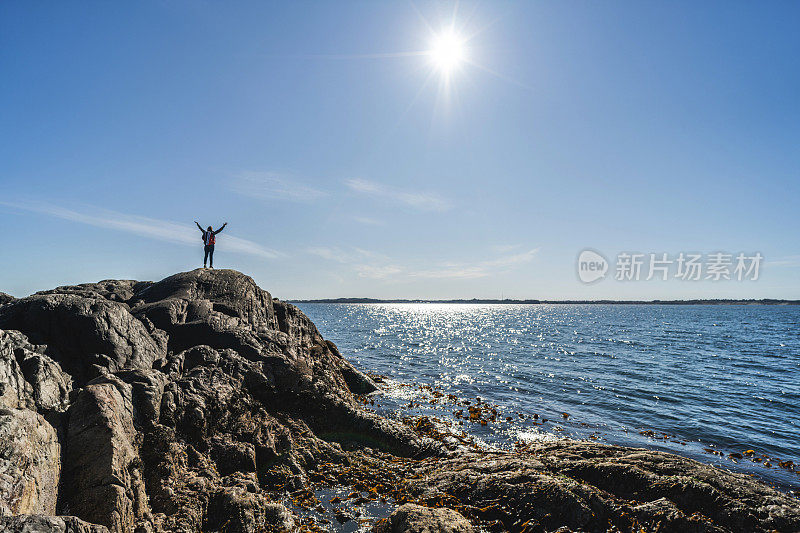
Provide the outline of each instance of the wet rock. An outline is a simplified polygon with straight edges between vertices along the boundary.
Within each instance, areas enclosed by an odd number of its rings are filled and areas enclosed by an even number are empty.
[[[347,523],[354,520],[355,516],[350,510],[341,508],[334,509],[334,517],[338,523],[343,524]]]
[[[631,508],[632,515],[636,517],[639,525],[651,530],[698,531],[725,531],[715,526],[711,520],[701,515],[688,516],[667,498],[661,498]]]
[[[85,522],[73,516],[18,515],[16,516],[0,516],[0,530],[9,533],[109,533],[106,527]]]
[[[375,529],[376,533],[471,533],[475,530],[468,520],[461,514],[451,509],[445,508],[430,508],[412,504],[404,504],[394,511],[387,520],[378,525]]]
[[[223,527],[225,532],[236,533],[253,533],[263,531],[268,528],[276,530],[290,530],[294,526],[294,522],[287,510],[282,505],[270,502],[265,496],[250,493],[240,488],[222,490],[214,495],[209,503],[205,526],[206,530],[219,530]]]
[[[291,514],[284,505],[276,503],[272,503],[264,506],[264,514],[267,525],[268,524],[278,531],[287,531],[292,530],[295,526],[295,521]]]
[[[17,514],[55,514],[60,473],[60,448],[54,428],[40,415],[33,411],[13,409],[0,409],[0,515]]]
[[[525,522],[529,531],[552,531],[565,526],[572,530],[606,530],[612,525],[622,531],[667,527],[686,528],[690,531],[717,532],[794,531],[800,526],[800,506],[796,500],[746,475],[727,472],[686,458],[660,452],[565,440],[554,443],[532,445],[518,452],[472,454],[424,465],[416,474],[423,482],[414,482],[415,494],[424,501],[453,501],[456,508],[468,517],[502,524],[508,531]]]
[[[378,390],[378,387],[373,380],[363,373],[354,368],[350,363],[343,361],[340,366],[343,377],[349,389],[352,393],[362,395],[369,394]]]

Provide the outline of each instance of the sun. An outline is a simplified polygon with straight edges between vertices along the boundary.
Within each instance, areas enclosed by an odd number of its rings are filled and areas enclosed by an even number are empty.
[[[444,30],[433,38],[428,54],[434,67],[444,74],[448,74],[463,64],[466,59],[466,47],[464,41],[453,30]]]

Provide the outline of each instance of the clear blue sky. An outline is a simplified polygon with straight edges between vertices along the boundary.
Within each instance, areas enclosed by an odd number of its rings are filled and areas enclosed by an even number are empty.
[[[789,2],[491,2],[454,4],[413,2],[81,2],[0,2],[0,262],[0,290],[19,296],[54,286],[110,278],[156,279],[201,265],[202,243],[193,223],[230,226],[218,238],[215,266],[241,269],[279,298],[355,296],[392,297],[642,298],[731,297],[800,298],[800,4]],[[575,256],[588,246],[613,259],[618,252],[760,252],[765,259],[758,282],[605,281],[583,286],[576,277]],[[466,60],[447,76],[431,62],[432,36],[453,23]]]

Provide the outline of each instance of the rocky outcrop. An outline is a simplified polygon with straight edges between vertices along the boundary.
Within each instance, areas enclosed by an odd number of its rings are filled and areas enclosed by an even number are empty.
[[[48,290],[23,299],[4,299],[0,312],[0,434],[2,438],[2,513],[72,514],[116,532],[163,530],[203,531],[225,525],[226,531],[257,531],[289,528],[295,517],[270,494],[278,487],[301,487],[307,482],[306,467],[323,459],[347,460],[342,447],[366,442],[405,455],[421,454],[431,445],[405,427],[360,408],[353,394],[371,390],[370,379],[351,366],[296,307],[273,299],[248,277],[236,272],[199,270],[172,276],[157,283],[113,280]]]
[[[297,307],[275,299],[246,276],[232,270],[194,270],[153,282],[117,280],[57,288],[20,299],[0,297],[0,511],[0,528],[8,531],[148,533],[154,531],[212,531],[243,532],[314,530],[307,509],[322,509],[313,489],[331,484],[348,486],[352,502],[376,500],[399,507],[375,528],[385,531],[472,531],[475,524],[489,531],[603,531],[607,530],[800,531],[800,507],[794,499],[754,480],[668,454],[578,442],[563,442],[498,453],[460,448],[432,433],[383,417],[363,406],[378,385],[348,362]],[[337,516],[357,516],[345,508]]]
[[[693,460],[661,452],[572,441],[527,446],[514,452],[473,453],[421,465],[413,474],[412,491],[418,500],[431,505],[442,504],[451,506],[469,517],[496,524],[503,530],[547,532],[565,527],[570,531],[677,531],[716,532],[795,531],[800,523],[800,504],[793,498],[767,486],[747,475],[727,472]]]
[[[166,357],[166,347],[159,337],[151,336],[144,324],[133,316],[126,304],[103,298],[98,295],[81,295],[65,293],[35,295],[13,302],[0,308],[0,328],[22,331],[32,343],[48,345],[46,353],[77,381],[83,383],[106,372],[113,372],[128,368],[151,368],[156,361]]]

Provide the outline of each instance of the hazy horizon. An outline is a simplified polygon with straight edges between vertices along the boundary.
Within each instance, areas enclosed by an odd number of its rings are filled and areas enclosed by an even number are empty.
[[[495,298],[559,300],[800,299],[800,149],[800,34],[796,30],[800,4],[702,3],[387,2],[266,5],[256,2],[205,4],[179,1],[126,4],[0,3],[0,100],[0,223],[3,227],[1,291],[18,297],[62,285],[111,279],[158,280],[202,265],[203,245],[194,223],[228,227],[218,236],[215,267],[240,269],[277,297],[289,300],[353,297],[418,299]],[[764,256],[757,280],[681,280],[615,280],[613,262],[623,252],[662,255],[726,253]],[[598,251],[612,264],[605,279],[582,284],[575,269],[580,252]]]

